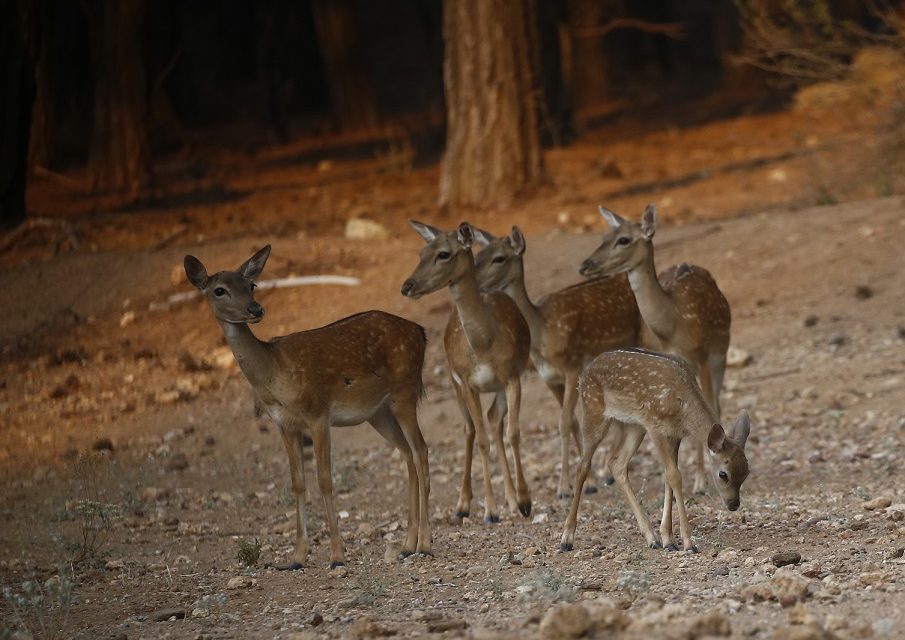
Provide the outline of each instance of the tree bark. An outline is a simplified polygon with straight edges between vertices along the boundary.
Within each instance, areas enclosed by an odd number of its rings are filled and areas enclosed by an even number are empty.
[[[138,197],[149,176],[146,142],[147,96],[146,65],[143,28],[146,11],[146,0],[93,0],[89,8],[95,81],[94,120],[90,158],[90,165],[94,190],[103,193],[115,193],[121,195],[124,201],[131,201]]]
[[[612,3],[603,3],[598,0],[571,0],[569,4],[570,12],[569,36],[572,44],[568,78],[567,83],[572,100],[573,129],[580,131],[587,117],[608,98],[608,71],[602,38],[583,34],[581,30],[599,26],[613,10]]]
[[[447,138],[440,183],[440,205],[446,207],[481,206],[510,203],[515,197],[529,191],[541,182],[543,167],[537,123],[537,91],[535,76],[536,49],[533,0],[446,0],[444,8],[444,36],[446,47],[444,70],[447,110]]]
[[[24,222],[26,217],[25,197],[27,180],[27,163],[31,114],[34,98],[33,67],[28,55],[26,43],[23,38],[26,6],[24,2],[8,2],[0,5],[0,68],[4,69],[0,76],[0,153],[0,229],[10,229]]]
[[[344,130],[357,130],[370,128],[378,125],[378,118],[375,94],[369,80],[367,65],[358,27],[350,0],[312,0],[312,9],[319,46],[324,65],[324,76],[329,90],[332,119],[337,128]]]

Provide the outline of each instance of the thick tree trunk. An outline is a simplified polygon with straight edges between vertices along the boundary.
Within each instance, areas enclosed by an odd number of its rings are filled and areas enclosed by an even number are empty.
[[[324,75],[329,91],[332,118],[338,129],[351,130],[371,128],[378,124],[376,98],[369,79],[367,63],[364,53],[358,27],[350,0],[312,0],[312,8],[319,46],[324,65]]]
[[[444,37],[446,45],[444,68],[447,109],[447,140],[440,181],[440,205],[452,207],[508,204],[517,195],[527,192],[540,182],[543,169],[537,122],[537,92],[534,69],[536,54],[533,0],[446,0],[444,10]]]
[[[120,194],[126,202],[138,196],[149,175],[146,146],[147,95],[146,68],[143,25],[146,11],[145,0],[94,0],[90,6],[92,44],[95,78],[94,124],[90,161],[94,189],[98,192]]]
[[[586,120],[592,117],[601,104],[605,103],[608,97],[608,72],[602,38],[598,36],[588,36],[581,31],[600,26],[608,15],[612,13],[614,3],[604,3],[597,0],[571,0],[569,4],[570,14],[569,35],[572,46],[567,84],[572,100],[573,127],[579,132]]]
[[[31,114],[34,98],[33,68],[28,56],[26,43],[23,39],[25,2],[6,2],[0,6],[0,67],[3,71],[0,75],[0,173],[0,229],[9,229],[21,224],[26,218],[25,196],[27,179],[27,163]]]

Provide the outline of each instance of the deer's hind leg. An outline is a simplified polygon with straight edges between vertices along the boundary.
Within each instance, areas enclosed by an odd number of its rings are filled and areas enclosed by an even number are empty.
[[[425,554],[432,554],[432,539],[429,518],[429,506],[430,483],[428,449],[418,422],[417,413],[417,397],[404,397],[393,403],[393,411],[405,437],[412,454],[417,475],[418,491],[418,503],[417,507],[418,521],[418,534],[415,552]]]
[[[415,552],[418,544],[419,504],[419,490],[418,473],[414,461],[412,450],[402,429],[396,418],[387,407],[383,407],[369,419],[370,424],[391,444],[400,452],[407,466],[409,484],[408,499],[408,522],[406,538],[400,555],[405,557]]]
[[[623,434],[619,448],[616,452],[611,467],[616,481],[623,493],[650,548],[660,548],[662,545],[648,517],[641,507],[631,486],[628,475],[628,464],[643,440],[646,433],[644,428],[636,424],[623,424],[622,428]]]

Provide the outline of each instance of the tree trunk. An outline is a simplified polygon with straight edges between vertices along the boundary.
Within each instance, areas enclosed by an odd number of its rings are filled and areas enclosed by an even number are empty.
[[[579,132],[586,120],[593,117],[596,111],[608,99],[608,72],[602,37],[583,34],[581,29],[590,29],[600,26],[613,10],[613,3],[604,3],[597,0],[570,0],[569,5],[570,13],[569,36],[572,44],[568,78],[567,83],[572,100],[573,128]]]
[[[90,159],[93,186],[96,192],[120,194],[126,202],[137,198],[149,176],[146,146],[147,94],[144,36],[145,0],[95,0],[89,5],[95,82],[94,120]]]
[[[26,6],[24,2],[8,2],[0,5],[0,67],[3,71],[0,75],[0,142],[0,229],[9,229],[21,224],[26,218],[25,196],[27,180],[27,163],[31,114],[34,98],[33,69],[27,53],[26,43],[23,39]]]
[[[337,128],[345,130],[367,129],[378,125],[377,107],[374,92],[369,80],[368,70],[357,23],[350,0],[312,0],[312,9],[319,46],[324,65],[324,76],[329,90],[332,119]]]
[[[529,191],[540,182],[543,170],[537,123],[537,92],[534,69],[536,49],[533,0],[446,0],[444,8],[444,37],[446,46],[444,69],[447,109],[447,140],[440,181],[440,204],[445,207],[480,206],[509,203],[518,195]]]

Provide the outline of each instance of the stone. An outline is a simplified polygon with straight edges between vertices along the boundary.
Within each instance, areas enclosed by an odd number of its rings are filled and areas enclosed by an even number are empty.
[[[818,316],[812,314],[805,317],[803,321],[803,326],[810,328],[816,326],[819,320]]]
[[[865,300],[873,297],[874,293],[873,289],[869,286],[865,285],[856,286],[854,294],[856,299]]]
[[[114,447],[111,439],[107,437],[101,437],[96,440],[92,445],[92,451],[107,451],[112,452],[114,449]]]
[[[390,237],[390,234],[386,227],[378,222],[367,218],[351,218],[346,222],[344,234],[347,239],[367,240],[372,239],[386,239]]]
[[[549,610],[540,623],[541,636],[553,640],[561,638],[573,639],[582,637],[589,629],[592,623],[588,610],[580,604],[574,603],[565,603],[557,606]]]
[[[891,506],[892,502],[890,498],[886,497],[878,497],[871,500],[862,503],[862,507],[866,510],[871,511],[875,510],[884,509]]]
[[[730,346],[727,352],[727,356],[726,365],[731,368],[743,368],[749,365],[753,362],[753,356],[745,350],[734,346]]]
[[[231,590],[235,590],[248,588],[254,585],[255,581],[251,578],[247,576],[237,576],[229,579],[226,589]]]
[[[723,614],[717,611],[712,611],[701,615],[692,619],[689,625],[689,632],[688,636],[692,638],[709,637],[724,637],[732,635],[732,627],[728,618]]]
[[[384,627],[377,623],[366,618],[362,618],[355,621],[348,630],[348,637],[356,639],[361,639],[385,637],[395,635],[397,631]]]
[[[148,614],[147,615],[148,620],[155,622],[160,622],[167,621],[171,619],[175,619],[180,620],[185,618],[186,614],[186,610],[183,608],[164,608]]]
[[[431,633],[442,633],[447,631],[460,630],[465,630],[468,626],[467,620],[462,619],[440,619],[427,622],[427,630]]]
[[[189,467],[189,463],[185,453],[175,453],[167,458],[164,464],[164,469],[167,471],[182,471]]]
[[[800,553],[793,551],[778,551],[772,557],[772,562],[777,567],[781,567],[789,565],[794,565],[799,563],[801,559]]]
[[[602,597],[582,603],[587,610],[590,620],[590,628],[593,632],[600,633],[605,636],[617,632],[621,632],[629,625],[630,621],[628,617],[621,610],[617,603],[610,599],[605,597]]]

